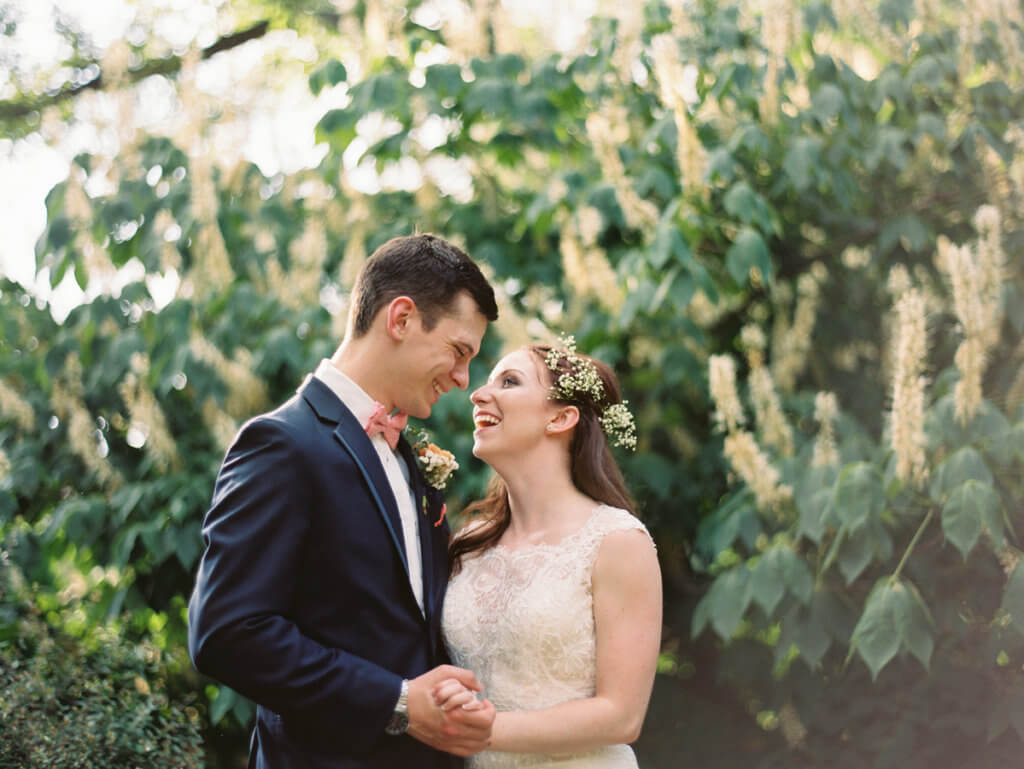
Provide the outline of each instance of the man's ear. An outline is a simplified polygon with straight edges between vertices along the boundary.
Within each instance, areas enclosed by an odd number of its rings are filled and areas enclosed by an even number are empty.
[[[414,300],[408,296],[402,295],[392,300],[387,306],[385,319],[386,329],[389,336],[397,341],[405,337],[418,313]]]
[[[546,432],[553,435],[562,434],[567,432],[577,425],[580,417],[578,407],[570,405],[560,407],[556,413],[548,422],[546,428]]]

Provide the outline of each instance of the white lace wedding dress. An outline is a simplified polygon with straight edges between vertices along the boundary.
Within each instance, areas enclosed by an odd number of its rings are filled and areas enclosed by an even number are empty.
[[[612,531],[646,528],[626,510],[600,505],[581,528],[558,543],[529,546],[512,551],[498,545],[463,562],[462,570],[449,583],[442,618],[445,639],[453,664],[473,671],[484,686],[484,694],[499,711],[534,710],[550,707],[569,700],[594,696],[596,681],[595,638],[591,579],[593,566],[602,538]],[[580,753],[560,755],[521,754],[487,751],[472,757],[467,764],[472,769],[503,769],[509,767],[549,767],[556,769],[637,769],[635,756],[628,745],[614,745]]]

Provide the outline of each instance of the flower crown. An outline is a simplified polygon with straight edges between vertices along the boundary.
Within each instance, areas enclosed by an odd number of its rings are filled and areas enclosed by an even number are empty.
[[[558,346],[552,346],[546,355],[545,364],[556,376],[550,390],[550,398],[571,403],[590,400],[599,412],[599,422],[609,442],[614,446],[634,450],[637,442],[634,417],[627,407],[626,400],[600,408],[600,404],[605,400],[605,390],[603,382],[593,362],[577,355],[574,336],[561,336]],[[564,358],[570,371],[558,374],[559,362]]]

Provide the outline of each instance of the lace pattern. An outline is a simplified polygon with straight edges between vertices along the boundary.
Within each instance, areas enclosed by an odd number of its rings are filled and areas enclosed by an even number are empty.
[[[569,700],[593,696],[596,689],[596,664],[592,585],[593,566],[603,537],[617,530],[646,530],[641,522],[625,510],[603,505],[597,507],[581,528],[558,543],[527,546],[512,551],[500,545],[464,561],[462,571],[449,583],[442,620],[446,644],[454,664],[474,671],[498,711],[543,709]],[[613,769],[637,767],[632,751],[626,746],[614,746],[580,754],[557,756],[484,752],[469,761],[471,769],[510,767],[588,767]]]

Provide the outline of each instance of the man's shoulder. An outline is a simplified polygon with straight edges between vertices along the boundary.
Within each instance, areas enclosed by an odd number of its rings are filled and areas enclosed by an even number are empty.
[[[274,409],[252,417],[241,426],[240,433],[256,433],[268,436],[278,436],[285,440],[296,440],[309,435],[310,430],[318,421],[310,406],[297,393]]]

